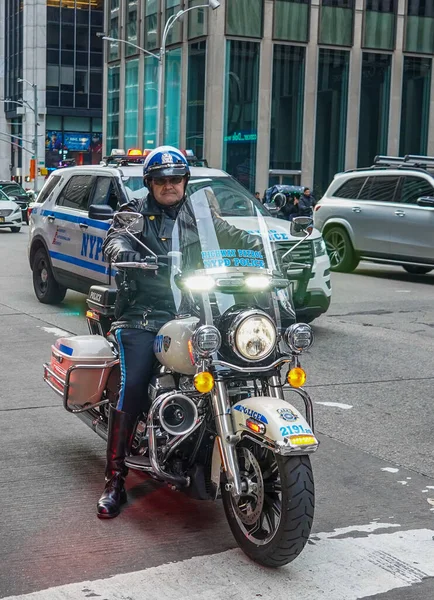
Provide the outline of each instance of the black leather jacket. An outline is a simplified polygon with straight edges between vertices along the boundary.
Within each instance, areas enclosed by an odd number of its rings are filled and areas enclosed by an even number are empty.
[[[156,272],[130,269],[118,273],[115,280],[119,288],[116,315],[117,322],[112,327],[134,327],[156,332],[169,320],[175,317],[175,307],[171,290],[168,270],[163,267]],[[157,203],[151,193],[143,200],[132,202],[129,208],[144,215],[144,223],[142,233],[137,237],[157,255],[166,255],[171,249],[173,229],[178,212],[176,208],[163,206]],[[229,247],[256,249],[262,248],[261,240],[257,236],[251,235],[232,226],[222,219],[216,217],[214,225],[223,248],[227,239]],[[111,227],[103,245],[104,254],[107,261],[114,263],[120,251],[137,251],[144,259],[147,255],[146,250],[138,244],[127,234],[123,234]],[[188,230],[188,239],[183,240],[183,255],[188,254],[187,264],[194,265],[197,261],[197,267],[202,268],[199,241],[193,218],[190,223],[185,222],[184,231]],[[126,272],[128,292],[119,290]],[[182,218],[188,221],[188,211],[183,211]]]

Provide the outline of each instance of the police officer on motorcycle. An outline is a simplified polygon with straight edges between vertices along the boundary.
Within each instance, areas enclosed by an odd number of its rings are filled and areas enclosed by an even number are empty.
[[[119,514],[121,504],[127,500],[124,484],[127,473],[125,458],[130,449],[136,420],[141,413],[149,411],[148,387],[152,376],[155,357],[153,348],[155,335],[164,324],[175,317],[175,309],[167,275],[162,268],[148,276],[143,270],[128,269],[115,275],[118,288],[114,322],[111,329],[118,343],[121,375],[120,389],[116,407],[110,406],[105,478],[106,485],[97,505],[97,515],[101,518],[113,518]],[[140,211],[144,218],[143,230],[138,237],[159,258],[170,253],[172,233],[178,213],[186,200],[186,189],[190,174],[189,164],[180,150],[170,146],[162,146],[152,151],[145,160],[143,172],[144,182],[149,191],[145,199],[132,201],[126,208],[135,211]],[[137,262],[146,257],[146,250],[125,233],[111,226],[103,246],[104,255],[108,262]],[[256,248],[260,242],[257,238],[235,228],[218,217],[218,203],[211,210],[216,222],[216,232],[221,234],[234,245]],[[191,234],[192,240],[196,238],[193,218]]]
[[[137,271],[137,275],[118,273],[116,279],[118,291],[115,315],[116,321],[112,326],[119,348],[121,379],[120,391],[116,408],[110,406],[108,438],[107,442],[106,485],[97,505],[97,515],[101,518],[113,518],[119,514],[121,504],[127,500],[124,483],[127,472],[124,461],[131,445],[134,426],[139,414],[150,407],[142,404],[147,398],[147,390],[151,378],[154,359],[153,347],[155,335],[163,324],[174,317],[174,308],[167,292],[167,281],[163,274],[144,275],[142,271]],[[171,234],[178,211],[184,200],[190,171],[186,158],[178,149],[168,146],[156,148],[147,157],[144,164],[144,183],[150,192],[141,204],[140,211],[144,217],[144,225],[140,238],[156,255],[167,255],[171,248]],[[112,262],[137,262],[146,257],[146,251],[134,243],[133,238],[121,233],[112,227],[109,231],[103,247],[106,260]]]

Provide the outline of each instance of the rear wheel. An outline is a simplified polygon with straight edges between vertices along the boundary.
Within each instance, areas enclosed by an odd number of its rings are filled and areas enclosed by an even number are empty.
[[[277,455],[268,450],[252,442],[238,446],[238,457],[241,474],[247,489],[238,501],[222,485],[222,496],[225,512],[233,534],[240,548],[254,561],[267,567],[280,567],[294,560],[302,551],[308,540],[312,526],[314,511],[314,482],[309,456],[297,456],[285,457]]]
[[[327,252],[329,256],[331,266],[331,270],[339,272],[352,272],[358,265],[359,259],[354,250],[349,237],[345,230],[342,227],[336,226],[335,227],[331,227],[324,232],[323,236],[326,246]]]
[[[16,233],[20,232],[21,227],[11,227],[11,231],[12,233]]]
[[[58,304],[64,299],[67,289],[61,285],[56,281],[45,249],[39,248],[35,254],[33,262],[33,283],[35,294],[40,302],[46,304]]]
[[[430,267],[417,266],[409,265],[403,265],[404,270],[411,274],[419,275],[423,275],[428,273],[432,271],[434,269]]]

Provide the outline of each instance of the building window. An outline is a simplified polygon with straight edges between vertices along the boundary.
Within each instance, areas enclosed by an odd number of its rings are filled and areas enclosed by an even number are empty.
[[[242,183],[247,188],[254,192],[255,182],[257,138],[258,87],[260,44],[255,42],[227,40],[227,52],[225,86],[224,155],[223,162],[225,169]]]
[[[252,37],[262,37],[263,21],[263,0],[232,0],[226,3],[226,34],[230,35]]]
[[[319,43],[323,44],[347,46],[352,46],[353,42],[353,29],[354,7],[354,0],[322,0],[320,16]]]
[[[366,8],[364,21],[363,38],[363,47],[368,48],[390,50],[394,50],[395,40],[396,14],[397,8],[397,0],[366,0]]]
[[[188,84],[187,107],[186,142],[186,147],[193,150],[195,154],[198,158],[203,158],[204,134],[204,118],[205,96],[206,68],[206,42],[202,41],[196,43],[190,44],[188,58]]]
[[[139,46],[137,33],[138,29],[138,0],[128,0],[126,4],[126,41]],[[130,45],[126,44],[125,49],[126,57],[138,53],[138,49],[137,49]]]
[[[188,14],[188,38],[191,39],[198,37],[203,36],[207,34],[207,9],[202,8],[191,10]],[[188,8],[190,8],[204,4],[203,0],[189,0]]]
[[[408,0],[407,9],[406,32],[405,51],[414,52],[434,54],[434,2],[431,0]]]
[[[110,0],[110,11],[109,18],[110,16],[109,29],[109,37],[117,39],[119,38],[119,0]],[[110,61],[115,60],[119,58],[119,42],[109,42],[109,55],[108,60]]]
[[[376,155],[381,154],[387,154],[387,146],[390,98],[390,84],[392,56],[385,54],[363,53],[361,87],[358,151],[358,166],[363,167],[371,165]]]
[[[138,117],[138,69],[139,61],[135,59],[126,62],[125,69],[125,110],[124,133],[124,148],[128,148],[137,146],[138,142],[137,119]]]
[[[158,61],[154,58],[150,56],[146,56],[144,62],[144,119],[143,142],[143,148],[150,149],[157,147],[157,106],[159,101],[158,78]]]
[[[165,102],[164,135],[164,143],[177,147],[179,146],[180,123],[181,99],[181,80],[182,74],[181,70],[182,56],[182,51],[180,47],[167,52],[165,66]]]
[[[428,58],[404,56],[404,65],[402,97],[400,141],[400,147],[399,152],[401,157],[407,154],[414,154],[425,155],[427,151],[428,130],[429,120],[429,110],[432,60]]]
[[[303,42],[307,42],[309,38],[309,14],[310,0],[275,0],[274,7],[274,20],[273,35],[274,39]]]
[[[177,19],[168,31],[168,34],[166,40],[166,44],[169,45],[179,43],[182,41],[182,23],[180,19]],[[168,19],[172,16],[179,12],[182,8],[180,0],[166,0],[165,23],[167,23]]]
[[[145,0],[145,25],[144,29],[145,33],[145,48],[149,50],[150,49],[154,49],[158,47],[158,0]]]
[[[347,115],[349,52],[338,50],[321,49],[319,54],[315,146],[314,180],[316,195],[321,196],[325,191],[336,172],[343,170],[345,162],[345,150]]]
[[[276,45],[274,47],[272,101],[270,143],[270,169],[301,170],[302,144],[303,114],[305,65],[305,48],[298,46]]]
[[[107,154],[109,154],[112,149],[119,147],[119,92],[120,88],[119,67],[115,66],[111,67],[108,67],[107,92]]]

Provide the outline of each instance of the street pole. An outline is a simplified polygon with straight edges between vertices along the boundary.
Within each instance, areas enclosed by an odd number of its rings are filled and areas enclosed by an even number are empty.
[[[38,93],[37,84],[33,84],[34,98],[34,151],[35,169],[34,190],[35,198],[38,191]]]

